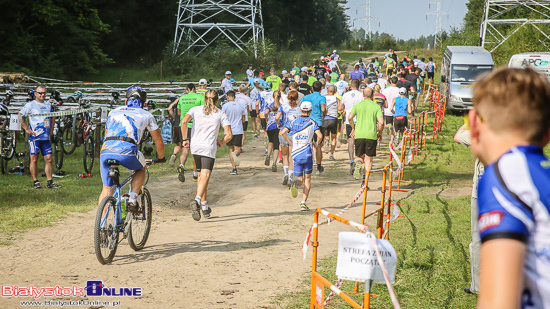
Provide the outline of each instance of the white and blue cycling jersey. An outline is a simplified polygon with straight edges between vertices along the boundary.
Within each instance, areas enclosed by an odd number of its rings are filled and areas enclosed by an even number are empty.
[[[275,104],[276,103],[272,102],[265,108],[270,110],[271,111],[267,114],[266,121],[266,130],[269,131],[276,129],[278,129],[278,127],[275,117],[276,119],[277,112],[275,109]]]
[[[271,91],[261,91],[258,95],[257,100],[260,100],[259,111],[259,113],[263,114],[265,111],[266,107],[270,104],[274,102],[273,96],[273,92]]]
[[[298,103],[296,107],[292,108],[289,104],[284,104],[286,105],[281,105],[277,113],[281,113],[280,124],[281,124],[281,128],[288,127],[290,130],[290,124],[297,118],[301,116],[301,111],[300,106]]]
[[[292,152],[291,157],[296,163],[303,164],[313,159],[312,152],[312,141],[316,130],[319,130],[319,128],[315,121],[308,117],[301,116],[292,121],[288,128],[290,129],[288,134],[292,139]]]
[[[153,115],[149,112],[140,108],[135,108],[123,106],[116,109],[110,112],[106,124],[106,130],[107,130],[104,143],[101,152],[104,153],[115,153],[123,155],[135,155],[137,152],[137,147],[145,130],[154,131],[159,128]],[[109,140],[108,137],[117,137],[126,138],[136,143],[134,143],[127,140]]]
[[[550,178],[550,161],[545,157],[541,148],[537,146],[520,146],[513,148],[495,163],[487,166],[478,186],[478,205],[479,209],[478,228],[482,242],[503,238],[521,241],[526,245],[524,264],[524,284],[522,294],[522,308],[550,308],[550,192],[549,188]]]
[[[28,140],[31,141],[49,140],[50,126],[50,116],[29,116],[29,129],[33,131],[36,134],[33,136],[29,136]],[[42,103],[40,103],[34,99],[33,101],[26,103],[22,109],[21,108],[20,114],[24,115],[41,114],[53,112],[53,108],[50,103],[46,101]]]

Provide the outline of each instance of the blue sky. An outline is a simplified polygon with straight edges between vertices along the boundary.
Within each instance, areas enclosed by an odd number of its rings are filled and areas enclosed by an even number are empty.
[[[379,19],[379,21],[371,21],[371,28],[373,33],[377,31],[393,34],[397,38],[406,40],[412,38],[416,38],[422,35],[426,36],[435,33],[436,15],[431,15],[426,18],[426,13],[432,11],[436,11],[436,0],[371,0],[371,16]],[[442,30],[447,30],[453,27],[458,27],[462,26],[464,17],[467,11],[466,4],[469,0],[441,0],[441,10],[449,15],[441,17],[442,25]],[[346,13],[350,16],[350,23],[352,28],[362,28],[366,29],[366,22],[363,20],[357,20],[354,27],[354,19],[358,17],[364,17],[366,12],[365,8],[359,8],[356,6],[366,4],[366,0],[348,0]],[[429,6],[430,2],[435,2],[431,4],[431,9]],[[389,13],[389,8],[391,8],[392,13]]]

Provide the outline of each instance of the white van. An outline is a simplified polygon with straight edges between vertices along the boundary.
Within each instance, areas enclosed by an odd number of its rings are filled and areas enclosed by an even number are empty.
[[[509,62],[508,67],[515,68],[520,68],[528,66],[532,68],[536,71],[545,76],[550,80],[550,53],[546,52],[535,53],[533,52],[524,53],[516,54],[512,56]]]
[[[491,53],[479,46],[447,46],[445,51],[441,68],[441,78],[440,91],[447,99],[447,107],[449,111],[465,111],[472,108],[472,98],[473,94],[471,88],[476,78],[482,74],[492,71],[494,68],[494,62]]]

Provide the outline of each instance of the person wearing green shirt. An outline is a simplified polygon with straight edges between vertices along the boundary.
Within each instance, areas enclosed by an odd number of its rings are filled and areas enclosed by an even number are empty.
[[[316,77],[313,76],[313,71],[308,71],[308,79],[307,84],[310,86],[312,86],[314,82],[318,81]]]
[[[297,66],[297,62],[293,62],[293,68],[292,66],[291,71],[296,71],[296,73],[298,76],[301,72],[301,69]],[[279,88],[273,88],[276,90]]]
[[[180,115],[186,115],[187,113],[192,107],[204,105],[205,103],[205,97],[201,95],[196,93],[196,89],[194,83],[189,83],[186,88],[186,94],[180,97],[177,107],[178,109],[178,114],[183,121],[183,117]],[[181,182],[185,182],[185,174],[184,176],[185,169],[184,167],[190,151],[189,147],[182,147],[182,153],[180,157],[180,164],[177,169],[178,174],[178,178]],[[193,124],[191,120],[187,125],[187,136],[190,137]],[[195,162],[193,162],[194,168],[193,181],[197,181],[198,177],[198,174],[195,166]],[[171,158],[170,157],[170,162],[175,161],[176,154],[173,154]]]
[[[272,89],[270,90],[274,91],[278,90],[279,86],[282,82],[282,80],[280,77],[276,75],[276,72],[274,68],[271,68],[270,71],[270,76],[266,78],[266,82],[271,82],[272,84]]]
[[[337,81],[338,83],[339,78],[339,74],[337,72],[337,68],[335,67],[333,68],[332,69],[332,73],[329,74],[331,75],[329,75],[331,79],[330,78],[330,83],[334,85]]]
[[[355,138],[355,166],[353,175],[356,180],[360,179],[362,171],[364,180],[366,172],[372,169],[373,156],[376,156],[377,140],[381,136],[384,125],[383,116],[380,107],[373,100],[373,89],[367,87],[363,91],[363,96],[364,100],[354,105],[348,116],[348,120],[352,129],[350,136]],[[356,117],[356,123],[354,123],[354,117]]]

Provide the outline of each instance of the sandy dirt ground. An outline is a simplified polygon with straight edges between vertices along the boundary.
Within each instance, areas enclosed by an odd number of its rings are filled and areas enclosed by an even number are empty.
[[[286,301],[277,301],[277,296],[287,292],[305,288],[303,280],[311,269],[311,247],[305,261],[301,256],[301,247],[313,218],[313,211],[303,212],[299,210],[301,190],[297,199],[292,198],[287,187],[282,186],[282,164],[276,174],[264,164],[264,147],[261,139],[254,139],[244,147],[238,176],[228,175],[231,168],[227,157],[217,159],[209,188],[208,202],[213,209],[212,218],[193,221],[188,205],[197,189],[189,174],[187,183],[179,182],[176,174],[152,182],[148,185],[153,197],[153,227],[145,249],[134,253],[125,240],[120,244],[112,265],[100,265],[96,258],[93,243],[93,230],[95,211],[75,214],[50,227],[35,230],[24,234],[10,246],[0,248],[0,275],[2,283],[24,287],[85,286],[87,280],[101,280],[106,287],[141,287],[143,296],[139,297],[49,297],[38,300],[83,300],[120,301],[120,308],[283,308]],[[308,203],[310,208],[323,208],[335,213],[348,204],[360,188],[359,183],[350,176],[346,144],[336,150],[335,161],[324,161],[325,171],[321,176],[313,175],[312,190]],[[333,253],[337,246],[337,232],[354,230],[337,222],[320,228],[320,257]],[[380,198],[381,176],[377,173],[369,184],[368,210],[374,210]],[[0,297],[0,308],[20,308],[20,301],[32,298]],[[361,209],[359,201],[343,217],[360,222]],[[387,163],[388,151],[381,150],[375,162],[375,168]],[[367,223],[375,223],[371,218]]]

